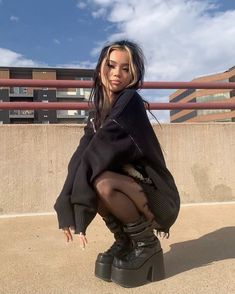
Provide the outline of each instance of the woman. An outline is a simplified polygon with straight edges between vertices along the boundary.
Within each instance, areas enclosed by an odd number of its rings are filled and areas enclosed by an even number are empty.
[[[84,134],[77,149],[70,160],[68,167],[68,174],[63,188],[54,206],[58,216],[59,226],[64,232],[68,241],[72,240],[71,229],[78,235],[81,246],[85,248],[87,241],[85,234],[87,227],[98,212],[102,217],[106,225],[114,235],[115,241],[109,250],[98,255],[95,268],[95,276],[107,281],[113,281],[125,287],[133,287],[164,278],[164,268],[162,251],[159,240],[154,233],[159,232],[169,233],[169,229],[176,220],[180,204],[179,195],[173,178],[167,167],[160,146],[146,113],[145,107],[146,103],[136,91],[142,86],[144,74],[144,59],[142,51],[137,44],[126,40],[112,43],[102,49],[94,74],[94,84],[90,98],[93,103],[93,109],[90,113]]]

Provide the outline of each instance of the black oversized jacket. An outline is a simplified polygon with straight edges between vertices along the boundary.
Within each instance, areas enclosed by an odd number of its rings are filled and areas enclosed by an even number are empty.
[[[125,89],[116,97],[112,104],[110,113],[101,128],[95,132],[90,118],[84,130],[85,134],[82,138],[78,147],[71,159],[68,166],[68,174],[63,188],[56,202],[54,207],[57,213],[60,228],[71,226],[75,226],[75,233],[81,232],[85,233],[88,226],[95,216],[97,212],[97,196],[92,184],[95,178],[105,170],[120,170],[125,163],[141,163],[145,169],[145,171],[152,180],[159,191],[159,197],[167,204],[164,212],[165,216],[161,219],[157,220],[164,228],[168,229],[176,219],[179,209],[179,195],[173,178],[166,166],[164,158],[157,138],[147,116],[143,101],[139,94],[135,90],[129,89]]]

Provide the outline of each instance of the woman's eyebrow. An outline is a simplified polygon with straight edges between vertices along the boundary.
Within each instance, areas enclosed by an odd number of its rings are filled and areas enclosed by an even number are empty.
[[[117,62],[113,60],[110,59],[107,61],[112,62],[115,64],[117,64]],[[123,63],[120,65],[128,65],[129,67],[129,63]]]

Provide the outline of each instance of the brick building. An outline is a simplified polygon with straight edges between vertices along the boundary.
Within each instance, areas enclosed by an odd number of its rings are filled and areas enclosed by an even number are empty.
[[[170,111],[170,120],[172,123],[187,122],[212,122],[210,121],[219,122],[235,122],[235,110],[223,109],[217,109],[209,110],[210,109],[195,110],[191,109],[187,110],[179,110],[175,109],[175,110]],[[213,102],[211,101],[223,102],[227,101],[234,102],[235,100],[235,90],[225,89],[188,89],[186,90],[182,89],[177,91],[170,95],[170,102]],[[235,67],[233,67],[228,70],[224,72],[200,77],[192,80],[194,82],[235,82]]]
[[[50,88],[12,87],[0,87],[0,101],[9,102],[18,102],[22,101],[27,102],[84,102],[89,98],[90,90],[81,88],[76,89],[72,88],[71,89],[67,88],[62,89]],[[83,110],[0,110],[0,123],[6,124],[23,123],[83,123],[87,117],[87,111]],[[57,80],[92,80],[93,69],[79,69],[57,68],[43,68],[21,67],[0,67],[0,79],[24,79]]]

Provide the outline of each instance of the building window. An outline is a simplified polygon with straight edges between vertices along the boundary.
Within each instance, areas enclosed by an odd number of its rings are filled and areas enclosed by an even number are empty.
[[[84,96],[84,98],[88,99],[90,94],[90,92],[91,90],[87,88],[76,88],[75,91],[76,89],[76,94],[82,96]],[[75,80],[87,81],[91,81],[93,79],[90,77],[76,77]]]
[[[28,93],[28,89],[24,87],[11,87],[10,89],[10,93],[13,94],[27,94]]]
[[[34,110],[10,110],[9,113],[10,116],[13,117],[30,117],[28,118],[32,117],[33,119],[34,115]]]
[[[220,93],[214,94],[198,97],[196,99],[197,102],[206,102],[221,101],[225,100],[230,99],[230,93],[228,92],[223,92],[225,93]],[[198,117],[200,115],[217,114],[220,113],[230,112],[230,109],[201,109],[197,110],[197,112]]]
[[[57,97],[63,97],[80,98],[84,98],[88,100],[90,96],[91,89],[89,88],[77,88],[69,89],[66,88],[62,89],[57,89]],[[79,80],[90,81],[93,79],[90,77],[75,77],[75,80]]]

